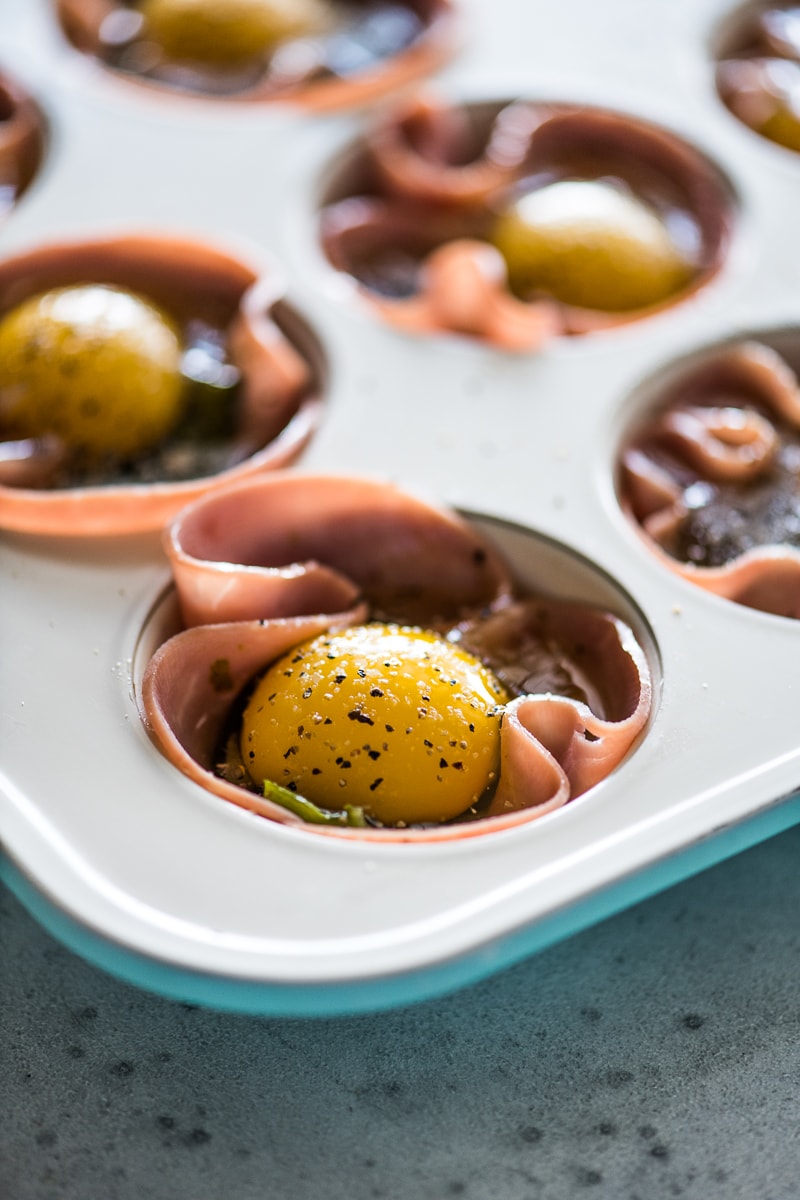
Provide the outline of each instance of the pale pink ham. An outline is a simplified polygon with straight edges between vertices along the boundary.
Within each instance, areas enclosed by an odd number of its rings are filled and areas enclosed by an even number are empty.
[[[448,107],[427,96],[404,102],[379,119],[367,135],[361,157],[350,164],[321,214],[322,243],[333,266],[360,279],[366,267],[365,296],[386,322],[413,333],[451,332],[471,336],[510,351],[532,352],[553,336],[587,334],[652,316],[703,287],[720,268],[726,254],[732,226],[731,203],[725,184],[703,156],[669,132],[631,117],[585,106],[523,102]],[[586,162],[606,164],[597,174],[617,177],[635,193],[677,208],[696,225],[698,237],[691,279],[679,292],[654,305],[625,312],[605,312],[558,303],[545,296],[520,301],[509,292],[504,262],[486,240],[497,212],[531,179],[585,178]],[[372,285],[370,259],[378,276],[382,260],[398,254],[407,256],[414,294],[393,296]]]
[[[304,476],[279,473],[206,498],[184,510],[165,532],[164,546],[171,563],[186,624],[317,611],[335,612],[350,607],[361,593],[379,610],[392,604],[414,619],[417,613],[429,619],[461,608],[489,604],[511,589],[507,570],[496,554],[465,523],[389,485],[377,481],[331,476]]]
[[[756,477],[774,457],[777,447],[776,431],[769,421],[758,413],[734,407],[682,407],[665,413],[661,425],[661,436],[665,444],[677,448],[684,459],[704,477],[722,482],[745,482]]]
[[[389,301],[377,296],[372,301],[375,308],[398,328],[416,333],[423,333],[437,330],[472,335],[509,351],[533,351],[564,329],[557,305],[548,301],[525,303],[516,299],[508,290],[505,262],[499,252],[488,243],[463,239],[447,243],[431,253],[426,260],[421,275],[421,292],[404,301]]]
[[[165,235],[135,235],[53,244],[0,261],[0,314],[31,296],[52,288],[87,281],[116,285],[147,296],[178,318],[184,315],[229,323],[233,354],[242,375],[242,409],[234,464],[213,476],[178,482],[58,488],[36,487],[46,466],[54,461],[51,448],[29,447],[27,464],[12,446],[0,453],[0,527],[25,532],[71,536],[140,532],[159,529],[186,504],[218,485],[288,465],[299,453],[316,427],[321,403],[312,366],[272,316],[280,306],[281,286],[265,265],[257,269],[212,246]]]
[[[531,807],[532,779],[540,780],[543,788],[549,773],[553,797],[545,803],[548,809],[580,795],[606,778],[621,762],[644,729],[652,706],[652,687],[645,655],[626,625],[610,616],[568,606],[573,624],[583,624],[586,640],[599,660],[595,668],[618,709],[613,719],[600,717],[585,704],[555,695],[520,697],[507,706],[502,729],[501,778],[489,813],[496,815]]]
[[[655,540],[648,538],[646,543],[653,554],[673,573],[708,592],[736,603],[776,615],[800,620],[800,551],[792,546],[763,546],[747,551],[730,562],[718,567],[704,567],[679,561],[668,555]],[[645,528],[653,539],[671,529],[670,516],[665,516],[662,526],[648,524]]]
[[[656,446],[666,446],[702,480],[717,484],[756,480],[777,453],[779,434],[764,410],[776,419],[800,429],[800,385],[785,359],[768,345],[747,341],[726,346],[677,372],[666,384],[657,414],[639,430],[637,441],[623,450],[621,484],[623,508],[640,527],[652,552],[673,572],[705,590],[734,602],[778,615],[800,618],[800,550],[790,545],[767,545],[750,549],[722,566],[706,567],[676,560],[663,549],[687,515],[682,489],[666,468],[651,457]]]
[[[514,182],[525,164],[533,132],[545,117],[544,110],[521,104],[504,107],[493,122],[487,135],[479,140],[464,109],[444,105],[431,96],[418,96],[404,103],[377,121],[367,136],[367,146],[382,181],[391,194],[413,201],[426,201],[441,205],[477,206],[491,200]]]
[[[226,799],[279,821],[294,823],[299,820],[284,809],[214,775],[215,756],[231,704],[247,682],[293,646],[333,627],[330,617],[318,616],[201,626],[176,635],[157,650],[149,664],[142,683],[142,703],[146,726],[169,759],[188,777]],[[343,627],[364,616],[364,608],[341,614],[336,625]]]
[[[652,518],[657,520],[663,512],[676,512],[681,500],[681,489],[667,471],[656,465],[645,453],[634,447],[628,447],[623,452],[621,459],[625,493],[625,508],[643,524]]]
[[[244,686],[286,649],[323,631],[365,620],[376,597],[391,610],[411,602],[431,615],[462,604],[473,611],[490,604],[502,614],[509,604],[509,576],[493,549],[453,513],[437,509],[384,484],[365,480],[278,474],[205,497],[179,516],[164,537],[183,606],[194,625],[162,645],[147,665],[142,688],[143,720],[167,757],[186,775],[216,795],[272,819],[329,836],[384,841],[430,841],[469,837],[527,822],[554,810],[605,778],[620,763],[645,728],[653,701],[647,659],[628,628],[615,618],[575,604],[538,601],[530,618],[580,650],[581,666],[598,713],[584,703],[552,695],[522,696],[508,705],[501,726],[501,776],[496,796],[488,817],[434,828],[348,828],[310,824],[246,789],[218,777],[212,770],[231,705]],[[311,613],[312,597],[327,609]],[[302,606],[296,616],[288,615],[293,602]],[[507,610],[520,620],[517,602]]]
[[[770,547],[745,553],[727,567],[705,570],[701,583],[705,589],[749,607],[789,618],[800,619],[800,553],[794,547]],[[684,569],[683,576],[695,581],[691,572]]]

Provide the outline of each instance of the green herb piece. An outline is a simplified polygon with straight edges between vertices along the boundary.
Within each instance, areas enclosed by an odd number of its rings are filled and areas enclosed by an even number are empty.
[[[300,795],[269,780],[263,780],[263,794],[265,798],[276,803],[311,824],[325,824],[339,826],[364,827],[367,825],[363,808],[351,805],[345,805],[342,811],[335,811],[324,809]]]

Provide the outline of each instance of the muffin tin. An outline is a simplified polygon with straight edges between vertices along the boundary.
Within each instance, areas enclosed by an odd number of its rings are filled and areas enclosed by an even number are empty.
[[[799,818],[800,754],[794,705],[798,623],[729,603],[682,580],[650,552],[620,506],[616,482],[619,450],[670,365],[727,339],[800,326],[800,259],[793,236],[798,164],[788,152],[754,137],[724,107],[715,93],[711,43],[729,7],[715,0],[687,4],[579,3],[562,12],[542,2],[462,0],[463,49],[434,85],[450,103],[493,103],[511,96],[610,107],[671,130],[707,156],[730,182],[734,217],[730,251],[715,278],[678,305],[628,326],[551,341],[536,353],[511,354],[453,334],[416,337],[383,325],[355,285],[329,264],[319,242],[319,211],[341,162],[362,135],[370,113],[351,111],[320,117],[286,105],[239,105],[130,88],[67,45],[46,0],[33,0],[6,19],[3,66],[35,97],[48,121],[50,146],[37,176],[0,231],[2,258],[58,241],[146,234],[198,238],[245,260],[272,261],[292,308],[320,342],[326,388],[322,420],[291,472],[370,476],[459,509],[507,556],[523,581],[540,591],[609,608],[630,624],[647,653],[656,688],[650,727],[617,771],[591,791],[531,824],[456,842],[387,845],[314,837],[226,805],[177,772],[146,736],[139,709],[141,678],[150,653],[175,623],[174,597],[157,530],[95,537],[2,534],[3,752],[0,816],[3,876],[48,927],[85,955],[135,982],[186,999],[245,1010],[278,1013],[332,1013],[404,1003],[475,979]]]

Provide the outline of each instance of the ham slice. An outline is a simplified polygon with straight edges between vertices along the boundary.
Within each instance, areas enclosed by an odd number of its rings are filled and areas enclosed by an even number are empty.
[[[329,836],[387,841],[427,841],[469,837],[527,822],[553,810],[602,781],[621,762],[646,727],[652,704],[652,686],[646,657],[627,626],[612,616],[570,602],[513,600],[510,572],[494,550],[460,517],[375,480],[278,474],[206,496],[179,515],[164,535],[187,628],[158,648],[145,671],[141,699],[144,722],[164,753],[185,775],[217,795],[269,818]],[[394,612],[399,620],[450,628],[455,639],[467,638],[463,612],[470,611],[469,629],[480,628],[480,611],[495,612],[504,639],[520,620],[577,649],[594,706],[565,696],[523,694],[508,704],[502,720],[500,781],[488,815],[472,821],[427,828],[345,828],[305,824],[300,818],[213,772],[232,705],[244,687],[287,649],[320,633]]]

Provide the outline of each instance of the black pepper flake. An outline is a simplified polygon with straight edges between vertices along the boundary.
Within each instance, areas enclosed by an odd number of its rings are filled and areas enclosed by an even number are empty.
[[[299,725],[297,729],[298,736],[302,738],[304,734],[304,725]],[[453,744],[455,743],[450,743]]]
[[[418,714],[421,718],[427,716],[427,709],[421,706],[418,710]]]
[[[283,755],[284,759],[286,759],[291,756],[297,754],[298,746],[290,746]]]
[[[291,663],[294,664],[299,662],[303,659],[304,655],[302,653],[298,653],[291,659]]]
[[[351,768],[351,760],[341,760],[340,766],[342,770]]]
[[[326,717],[323,723],[326,725],[328,725],[332,724],[332,720],[330,717]]]
[[[383,691],[377,687],[373,687],[370,692],[370,696],[379,698],[384,696]]]
[[[446,759],[444,757],[440,757],[439,767],[443,769],[448,767],[448,763]]]
[[[302,697],[303,699],[307,699],[311,697],[312,693],[312,689],[313,688],[309,687],[303,690]]]
[[[463,762],[457,761],[451,764],[454,770],[463,770]]]
[[[369,716],[356,709],[348,713],[348,719],[372,726],[374,722]]]
[[[374,750],[368,750],[368,757],[373,760],[377,760],[380,756],[380,751]]]
[[[346,674],[339,673],[334,677],[335,683],[339,684],[343,683],[346,679]]]
[[[294,781],[289,781],[287,784],[287,789],[293,792],[297,792],[297,783]]]
[[[249,750],[249,758],[253,760],[256,756],[255,751],[251,750],[250,752]]]
[[[365,678],[366,676],[366,671],[362,668],[358,668],[357,673],[360,678]]]
[[[375,791],[383,781],[383,777],[377,777],[369,786],[369,791]]]
[[[276,698],[277,694],[278,693],[274,692],[268,696],[268,702],[273,702]]]
[[[314,767],[311,772],[312,775],[318,775],[322,773],[320,768]]]
[[[394,732],[394,728],[391,724],[386,724],[385,727],[386,732],[390,733]]]
[[[293,674],[293,670],[290,668],[284,671],[285,678],[286,677],[291,677]]]
[[[423,744],[427,747],[431,748],[433,747],[433,743],[429,740],[425,738]]]
[[[469,727],[469,731],[473,733],[475,732],[475,727],[473,723],[470,723],[468,727]]]
[[[334,660],[337,658],[337,654],[332,652],[329,652],[326,657],[330,660]]]
[[[430,695],[424,694],[422,694],[421,697],[422,700],[429,703],[431,699]]]

